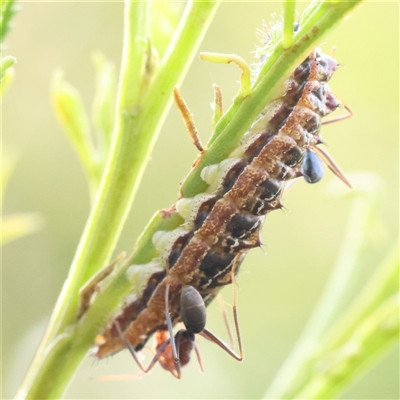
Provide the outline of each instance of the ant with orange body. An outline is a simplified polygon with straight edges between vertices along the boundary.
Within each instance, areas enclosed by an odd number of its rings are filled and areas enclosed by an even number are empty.
[[[156,335],[157,344],[156,349],[156,353],[147,368],[143,367],[137,356],[136,352],[124,335],[118,323],[116,325],[119,334],[125,345],[142,371],[142,374],[150,372],[157,362],[166,370],[171,372],[175,378],[181,379],[181,367],[185,366],[190,360],[190,354],[193,349],[195,350],[200,368],[203,371],[202,363],[199,350],[195,342],[195,335],[199,334],[214,343],[220,347],[236,360],[243,361],[243,352],[238,321],[236,303],[236,292],[234,271],[237,257],[234,260],[231,273],[234,293],[233,314],[237,339],[239,348],[239,355],[234,352],[233,349],[212,333],[205,328],[206,322],[206,307],[203,299],[198,291],[192,286],[187,285],[182,288],[180,299],[180,315],[185,328],[178,331],[175,335],[173,334],[171,317],[170,317],[168,304],[169,298],[169,285],[166,286],[165,297],[165,311],[169,335],[168,340],[164,331],[158,331]]]

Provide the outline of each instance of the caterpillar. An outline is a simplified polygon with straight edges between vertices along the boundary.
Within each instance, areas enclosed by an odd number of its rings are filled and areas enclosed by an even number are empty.
[[[245,134],[236,149],[224,160],[218,164],[205,167],[200,175],[208,185],[207,190],[193,198],[181,198],[170,208],[184,217],[184,224],[169,232],[158,231],[153,237],[153,242],[159,253],[158,257],[145,265],[133,265],[127,270],[128,279],[144,282],[140,294],[130,295],[98,338],[93,353],[99,360],[124,349],[126,340],[135,351],[140,351],[151,336],[167,330],[165,294],[169,287],[168,308],[173,325],[181,321],[180,297],[183,288],[189,285],[196,289],[207,305],[214,299],[222,287],[232,282],[231,270],[235,261],[235,274],[249,249],[260,247],[260,231],[267,213],[282,208],[281,198],[287,181],[303,176],[309,183],[318,182],[323,173],[319,156],[328,161],[328,166],[333,170],[329,157],[316,146],[322,143],[320,132],[323,118],[337,109],[340,103],[332,93],[327,83],[338,67],[337,62],[317,48],[296,68],[285,84],[284,95],[267,105]]]

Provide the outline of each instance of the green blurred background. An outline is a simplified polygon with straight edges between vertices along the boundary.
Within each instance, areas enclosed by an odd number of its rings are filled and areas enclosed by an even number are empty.
[[[95,49],[102,52],[119,67],[122,36],[122,2],[50,2],[23,2],[7,41],[6,54],[17,57],[16,78],[2,104],[2,132],[5,151],[18,151],[20,158],[5,195],[4,213],[38,211],[46,222],[42,231],[6,245],[2,254],[3,268],[3,398],[13,397],[34,354],[68,270],[89,210],[89,198],[86,182],[77,158],[55,119],[49,101],[49,84],[52,73],[58,67],[63,68],[66,78],[81,92],[89,112],[94,89],[94,70],[89,56]],[[159,367],[139,381],[96,382],[89,379],[99,375],[136,373],[138,368],[126,352],[98,363],[87,357],[69,387],[65,398],[260,398],[294,344],[318,299],[341,246],[351,199],[327,194],[327,184],[334,179],[329,172],[321,183],[314,186],[299,182],[285,197],[286,211],[269,214],[263,232],[264,250],[253,250],[246,259],[239,278],[238,308],[246,359],[240,365],[214,345],[200,339],[205,372],[200,374],[195,359],[183,371],[183,381],[177,381]],[[363,264],[354,293],[366,282],[398,235],[398,216],[399,4],[386,2],[366,3],[320,44],[327,54],[337,45],[336,57],[343,66],[336,73],[330,86],[339,98],[354,110],[355,118],[324,127],[322,132],[331,153],[346,172],[370,171],[380,176],[383,183],[362,259]],[[116,252],[130,251],[137,236],[155,210],[169,206],[175,201],[179,182],[188,171],[196,155],[176,110],[172,108],[164,126],[144,178],[142,186]],[[256,30],[275,13],[277,19],[281,14],[280,2],[226,2],[221,5],[200,50],[240,54],[250,63],[254,61],[251,53],[257,43]],[[234,66],[214,65],[195,59],[181,90],[194,115],[203,143],[210,135],[212,84],[217,83],[223,88],[225,109],[238,90],[239,69]],[[398,347],[345,392],[342,397],[350,399],[398,399],[399,373]],[[208,328],[222,337],[226,335],[218,305],[213,303],[208,310]],[[224,299],[230,303],[232,292],[230,286],[223,291]],[[304,9],[306,3],[299,3],[298,10]]]

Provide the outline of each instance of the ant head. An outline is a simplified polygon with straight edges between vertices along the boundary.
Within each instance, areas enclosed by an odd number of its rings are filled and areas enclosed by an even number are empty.
[[[195,334],[188,330],[179,330],[175,336],[175,342],[178,349],[179,359],[179,366],[182,367],[189,363],[190,357],[191,352],[195,346]]]
[[[206,309],[205,304],[203,299],[199,293],[194,287],[190,286],[183,286],[180,299],[180,311],[182,320],[185,326],[186,330],[194,334],[200,333],[204,330],[206,323]]]
[[[190,359],[190,355],[195,345],[195,334],[187,330],[182,329],[178,331],[173,339],[177,350],[178,362],[174,358],[172,343],[170,339],[168,339],[162,343],[162,345],[157,347],[158,355],[158,361],[162,368],[171,372],[173,376],[179,379],[181,378],[180,368],[189,363]],[[158,331],[162,333],[161,337],[165,338],[166,331]]]

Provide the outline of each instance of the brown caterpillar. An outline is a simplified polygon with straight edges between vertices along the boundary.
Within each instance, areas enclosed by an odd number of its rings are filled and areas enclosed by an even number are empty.
[[[320,131],[323,117],[337,109],[339,103],[331,92],[327,83],[339,65],[332,57],[325,55],[317,48],[294,72],[286,82],[284,95],[267,106],[246,133],[237,148],[221,163],[204,168],[202,172],[202,179],[209,184],[207,191],[190,199],[182,198],[172,207],[186,220],[183,225],[171,232],[157,232],[152,239],[159,252],[159,257],[145,266],[131,266],[127,273],[130,278],[144,281],[142,292],[127,299],[108,327],[102,332],[94,352],[96,358],[104,358],[125,348],[125,344],[118,331],[117,324],[126,339],[136,351],[141,350],[151,335],[158,331],[167,331],[165,308],[165,290],[169,286],[169,311],[174,324],[180,321],[180,296],[183,286],[190,285],[196,289],[207,304],[215,297],[221,287],[232,282],[231,271],[234,260],[239,261],[235,271],[249,249],[260,246],[260,230],[266,214],[282,207],[281,198],[286,182],[303,175],[310,182],[319,180],[322,173],[310,149],[321,143]]]

